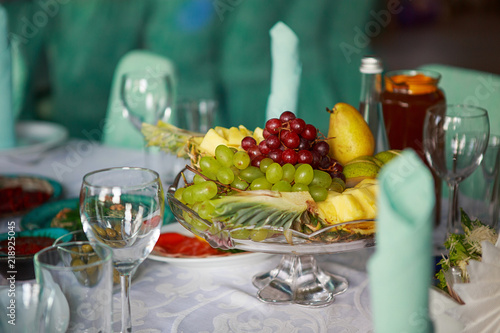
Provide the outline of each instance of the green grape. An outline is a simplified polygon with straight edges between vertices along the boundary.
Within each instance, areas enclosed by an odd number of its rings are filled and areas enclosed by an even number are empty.
[[[182,200],[188,204],[191,205],[195,203],[193,187],[197,185],[191,185],[193,186],[186,187],[182,193]]]
[[[240,169],[239,169],[235,166],[234,165],[229,168],[233,171],[235,178],[239,176],[240,172]]]
[[[311,165],[307,164],[303,164],[297,168],[294,177],[295,183],[299,183],[307,185],[309,185],[313,179],[314,175],[313,169]]]
[[[266,173],[266,178],[270,183],[274,184],[281,180],[283,176],[283,171],[281,165],[278,163],[273,163],[267,168]]]
[[[316,185],[309,187],[309,192],[316,203],[317,202],[318,202],[326,200],[328,194],[328,190],[326,188]]]
[[[235,179],[233,171],[230,168],[226,167],[221,167],[217,173],[217,180],[223,184],[227,185],[231,184],[234,180]]]
[[[233,165],[233,157],[234,153],[233,152],[230,148],[225,145],[221,144],[216,147],[215,151],[215,155],[216,159],[222,166],[229,167]]]
[[[217,171],[222,167],[221,163],[217,161],[214,157],[210,156],[203,156],[200,160],[199,165],[200,163],[201,170],[204,172],[209,172],[216,175]]]
[[[269,190],[272,188],[272,184],[264,177],[260,177],[254,180],[253,180],[250,186],[250,189],[253,190]]]
[[[240,173],[239,177],[244,180],[250,183],[254,180],[260,177],[264,177],[265,175],[259,168],[252,166],[250,166],[245,169],[241,170]]]
[[[205,201],[197,203],[198,206],[196,211],[200,217],[206,220],[211,220],[211,218],[214,212],[215,208],[211,201],[212,200],[205,200]]]
[[[250,238],[254,241],[259,242],[265,240],[268,236],[268,230],[266,229],[254,229],[250,234]]]
[[[182,198],[182,194],[184,190],[184,188],[182,187],[180,188],[179,188],[175,191],[174,196],[176,199],[182,202],[185,201]]]
[[[267,157],[263,159],[262,159],[260,163],[260,170],[264,173],[266,173],[267,169],[270,165],[274,163],[274,162],[271,158]]]
[[[216,173],[214,173],[206,171],[202,171],[201,173],[206,177],[209,179],[214,180],[216,180],[217,176],[216,177]]]
[[[193,228],[201,232],[203,232],[209,229],[209,226],[205,223],[202,221],[196,218],[193,218],[189,220],[191,221],[187,221],[187,218],[186,220]]]
[[[207,181],[203,183],[196,186],[200,186],[200,192],[201,192],[205,195],[206,199],[204,200],[207,200],[211,199],[217,195],[218,191],[218,189],[217,184],[211,181]],[[199,200],[202,201],[204,201],[203,200]]]
[[[241,179],[235,178],[233,182],[231,183],[231,187],[238,189],[243,191],[247,189],[249,184],[245,181]]]
[[[230,234],[232,238],[237,239],[248,239],[250,235],[250,231],[248,229],[240,228],[241,229],[236,229],[231,231]]]
[[[309,187],[307,185],[299,183],[295,183],[292,187],[292,192],[298,192],[305,191],[309,191]]]
[[[246,168],[250,165],[251,161],[250,157],[246,151],[237,151],[233,156],[233,164],[237,169],[242,170]]]
[[[288,163],[284,165],[283,164],[282,170],[283,168],[283,175],[282,179],[285,180],[290,183],[294,180],[294,177],[296,169],[295,168],[293,164]]]
[[[206,181],[203,177],[197,174],[196,173],[193,179],[193,183],[195,184],[199,184]]]
[[[290,183],[284,180],[280,180],[272,186],[271,190],[275,191],[284,192],[290,192],[292,191],[292,187]]]
[[[320,170],[314,170],[314,175],[313,179],[309,185],[312,186],[319,186],[325,188],[329,188],[332,182],[332,178],[331,177],[327,172]]]

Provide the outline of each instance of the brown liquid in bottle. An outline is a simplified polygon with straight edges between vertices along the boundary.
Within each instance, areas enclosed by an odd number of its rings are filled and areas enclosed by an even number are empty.
[[[390,149],[398,149],[413,148],[421,158],[425,164],[429,166],[425,157],[423,149],[423,127],[425,115],[428,108],[437,104],[445,103],[445,96],[442,90],[437,86],[440,78],[440,74],[423,71],[398,71],[387,73],[385,79],[385,90],[381,95],[381,100],[384,116],[384,120]],[[440,205],[442,188],[442,183],[440,179],[431,169],[435,181],[436,199],[436,225],[440,220]]]

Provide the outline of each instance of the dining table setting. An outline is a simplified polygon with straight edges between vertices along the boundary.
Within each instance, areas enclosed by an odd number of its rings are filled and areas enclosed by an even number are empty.
[[[326,107],[329,121],[328,134],[295,115],[301,70],[297,35],[280,21],[270,31],[273,66],[265,124],[252,130],[238,123],[228,127],[216,126],[217,100],[175,101],[175,72],[171,63],[150,54],[136,52],[120,64],[112,88],[108,125],[99,141],[89,132],[86,139],[71,137],[65,128],[54,122],[8,119],[12,133],[0,132],[13,140],[0,150],[0,317],[0,332],[396,332],[499,332],[500,241],[498,237],[500,166],[499,142],[491,110],[451,99],[446,87],[440,86],[444,73],[423,69],[383,72],[377,57],[366,57],[361,65],[363,91],[359,108],[340,101]]]

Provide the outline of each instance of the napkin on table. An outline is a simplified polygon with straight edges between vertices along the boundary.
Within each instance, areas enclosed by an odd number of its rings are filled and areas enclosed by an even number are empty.
[[[377,219],[376,250],[368,264],[370,282],[372,313],[375,333],[399,333],[434,332],[429,313],[429,292],[432,276],[432,240],[433,212],[435,201],[433,177],[430,172],[413,150],[407,149],[398,157],[385,166],[379,176],[378,212]]]
[[[468,333],[484,332],[493,333],[500,332],[500,237],[495,245],[486,241],[481,242],[482,250],[482,262],[471,260],[467,268],[469,275],[469,283],[455,284],[453,289],[466,304],[449,309],[448,314],[461,322],[465,325],[463,332]]]
[[[299,56],[299,40],[295,33],[284,23],[280,21],[273,26],[270,31],[271,43],[272,72],[271,75],[271,91],[268,99],[266,115],[266,119],[274,118],[278,118],[283,111],[289,111],[296,112],[298,94],[301,72],[301,66]]]
[[[7,149],[15,146],[15,131],[14,112],[12,102],[12,67],[11,50],[8,38],[8,16],[4,7],[0,4],[0,93],[0,149]]]

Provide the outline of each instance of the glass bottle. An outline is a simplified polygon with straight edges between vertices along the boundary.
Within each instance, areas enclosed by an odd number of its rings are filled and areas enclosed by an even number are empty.
[[[364,56],[361,62],[360,69],[362,77],[361,92],[359,110],[369,127],[375,139],[375,153],[387,150],[388,148],[387,136],[386,136],[382,110],[380,103],[380,96],[382,88],[382,70],[383,72],[382,62],[380,58],[372,56]]]
[[[445,94],[438,86],[441,76],[438,72],[422,70],[400,70],[396,71],[386,72],[384,81],[385,88],[381,95],[381,102],[384,115],[384,121],[390,149],[396,149],[401,150],[407,148],[413,148],[427,166],[428,164],[423,149],[423,125],[426,112],[430,107],[440,103],[445,103]],[[436,197],[436,225],[440,220],[442,182],[438,176],[430,169],[434,176]]]

